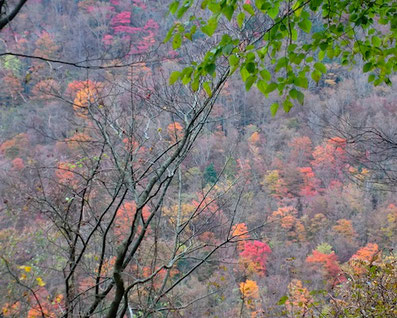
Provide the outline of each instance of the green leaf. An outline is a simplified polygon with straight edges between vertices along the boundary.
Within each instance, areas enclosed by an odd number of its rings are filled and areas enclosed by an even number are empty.
[[[271,77],[271,73],[268,70],[264,69],[259,72],[262,78],[266,81],[270,81]]]
[[[280,298],[277,304],[280,305],[284,305],[288,299],[288,296],[284,295],[284,296]]]
[[[250,74],[251,72],[251,74],[255,72],[256,68],[255,63],[251,62],[249,64],[248,62],[245,66],[245,67]]]
[[[187,72],[186,73],[183,77],[182,79],[182,83],[185,85],[189,83],[191,80],[191,79],[192,69],[190,68],[191,70],[190,70]]]
[[[323,2],[322,0],[314,0],[310,1],[310,2],[309,6],[312,11],[316,12]]]
[[[164,37],[163,43],[167,43],[170,40],[177,25],[176,24],[172,26],[168,31],[165,38]]]
[[[265,5],[267,5],[266,1],[264,0],[255,0],[255,4],[258,9],[262,11],[265,11]]]
[[[232,18],[235,10],[234,6],[230,5],[226,5],[222,10],[223,15],[224,15],[230,22]]]
[[[247,62],[251,62],[251,61],[255,60],[255,54],[253,52],[249,52],[246,56],[246,60]]]
[[[181,72],[177,71],[173,71],[175,72],[172,72],[169,78],[169,84],[172,85],[180,78],[181,74]]]
[[[363,67],[363,71],[364,73],[369,72],[372,68],[373,64],[370,62],[366,63]]]
[[[280,70],[282,68],[287,66],[289,61],[288,62],[288,58],[284,56],[285,57],[281,57],[277,62],[275,69],[276,72]]]
[[[307,89],[308,87],[308,82],[307,78],[303,77],[298,77],[294,78],[294,84],[299,87],[301,87]]]
[[[292,98],[297,99],[297,92],[299,92],[295,89],[291,89],[289,92],[289,94]]]
[[[210,63],[210,64],[205,65],[205,69],[208,74],[213,75],[216,69],[216,65],[214,63]]]
[[[304,104],[304,99],[305,97],[303,93],[299,91],[298,90],[298,94],[297,98],[298,102],[302,105]]]
[[[211,97],[212,95],[212,93],[209,82],[204,82],[203,85],[203,87],[208,96]]]
[[[229,63],[231,67],[234,67],[238,65],[240,60],[236,55],[233,55],[229,56]]]
[[[272,92],[276,89],[277,89],[278,85],[277,83],[273,82],[271,83],[267,86],[267,87],[265,91],[265,94],[268,94]]]
[[[171,14],[175,14],[179,6],[179,1],[175,1],[171,3],[169,7],[169,11]]]
[[[309,33],[310,33],[312,25],[312,22],[308,19],[302,19],[298,24],[299,26],[304,32]]]
[[[335,56],[335,52],[333,48],[331,47],[327,49],[327,57],[331,59]]]
[[[294,11],[296,17],[300,17],[301,14],[303,9],[302,3],[301,1],[297,1],[292,7],[292,8]]]
[[[183,4],[179,9],[176,14],[176,17],[179,19],[183,16],[190,7],[191,6],[193,2],[189,0],[185,0]]]
[[[256,82],[257,78],[257,76],[255,75],[250,76],[246,81],[245,84],[246,91],[249,91],[254,83]]]
[[[321,62],[324,58],[326,53],[326,51],[324,51],[320,50],[318,56],[318,58]]]
[[[278,5],[274,7],[269,9],[267,12],[270,18],[271,17],[273,19],[275,19],[277,16],[279,12],[279,8]]]
[[[258,90],[262,93],[262,94],[267,95],[266,92],[267,87],[267,83],[263,80],[259,80],[256,85],[257,85]]]
[[[297,100],[301,103],[299,104],[303,104],[304,100],[304,94],[296,89],[291,89],[289,93],[290,97]]]
[[[221,42],[220,40],[219,45],[223,46],[221,45],[233,44],[233,39],[229,36],[231,35],[225,34],[222,37]]]
[[[199,86],[199,79],[197,78],[195,78],[192,83],[191,86],[192,90],[195,92],[198,90]]]
[[[368,81],[369,83],[374,81],[375,79],[375,75],[374,74],[370,74],[368,77]]]
[[[375,36],[373,36],[371,40],[372,44],[376,47],[382,46],[381,45],[381,39],[379,37]]]
[[[321,72],[317,70],[314,70],[311,74],[311,77],[317,84],[321,78]]]
[[[196,33],[197,27],[198,26],[194,25],[191,27],[191,31],[190,32],[185,34],[186,39],[187,38],[191,41],[194,39],[192,38],[195,33]]]
[[[234,47],[233,44],[230,43],[228,44],[222,48],[222,50],[223,54],[227,55],[231,54],[232,51]]]
[[[283,107],[285,112],[288,113],[293,106],[293,104],[289,99],[288,97],[287,99],[285,99],[283,103]]]
[[[298,33],[296,29],[292,29],[291,32],[291,37],[293,41],[297,41],[298,37]]]
[[[216,14],[220,13],[221,9],[221,7],[220,3],[219,3],[215,1],[210,1],[209,3],[208,1],[208,6],[207,6],[209,10],[215,14]]]
[[[314,64],[314,68],[320,72],[324,74],[327,72],[327,69],[324,64],[320,63],[321,62],[317,62]]]
[[[279,104],[277,103],[273,103],[270,107],[270,111],[272,116],[274,117],[276,114],[278,110],[279,106]]]
[[[240,12],[237,17],[237,23],[240,29],[241,29],[245,19],[245,16],[244,12]]]
[[[212,36],[216,30],[218,25],[218,20],[216,16],[212,16],[208,21],[206,25],[201,28],[202,32],[209,36]]]
[[[192,41],[192,34],[191,33],[187,33],[186,32],[185,37],[191,41]]]
[[[243,81],[245,82],[250,75],[250,74],[245,67],[241,67],[240,69],[240,73]]]
[[[172,42],[172,46],[174,50],[178,49],[181,45],[182,41],[182,38],[180,33],[176,33],[174,37]]]
[[[255,12],[253,8],[250,4],[246,3],[244,4],[243,5],[243,9],[248,12],[251,16],[254,16],[255,14]]]
[[[325,42],[321,42],[319,45],[319,46],[322,51],[326,51],[329,45],[327,41],[323,41]]]

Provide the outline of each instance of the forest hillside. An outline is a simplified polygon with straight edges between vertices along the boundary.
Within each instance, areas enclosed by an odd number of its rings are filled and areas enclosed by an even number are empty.
[[[0,2],[0,317],[52,318],[63,317],[397,317],[397,109],[396,70],[397,5],[395,1],[249,0],[242,1],[96,0],[12,0]]]

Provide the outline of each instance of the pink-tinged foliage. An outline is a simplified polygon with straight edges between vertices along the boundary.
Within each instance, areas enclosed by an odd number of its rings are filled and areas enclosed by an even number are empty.
[[[22,170],[24,167],[24,162],[22,158],[16,158],[12,161],[12,165],[14,169],[18,170]]]
[[[88,6],[86,9],[88,13],[93,13],[95,11],[95,7],[93,6]]]
[[[173,59],[177,57],[178,56],[178,52],[175,51],[175,50],[172,50],[168,51],[168,57],[171,59]]]
[[[319,183],[315,176],[315,175],[311,167],[303,167],[299,169],[302,175],[304,182],[304,183],[300,191],[300,194],[305,197],[309,196],[313,196],[317,194],[318,193],[318,189]]]
[[[134,6],[144,10],[147,8],[145,4],[140,0],[133,0],[133,4]]]
[[[112,45],[113,41],[113,36],[108,34],[103,37],[102,42],[106,45]]]
[[[323,143],[323,144],[316,147],[313,153],[314,160],[312,162],[313,167],[323,169],[331,169],[339,171],[341,168],[345,160],[346,146],[346,140],[338,137],[334,137]]]
[[[115,26],[113,29],[115,33],[124,33],[135,34],[140,32],[141,30],[142,32],[142,28],[139,28],[130,26],[118,25],[120,26]]]
[[[149,30],[149,35],[142,38],[142,42],[141,40],[136,46],[134,50],[134,47],[131,51],[132,55],[133,54],[143,53],[149,50],[151,46],[152,46],[155,44],[154,33],[150,31]]]
[[[86,9],[88,13],[103,12],[103,11],[108,13],[107,16],[108,17],[115,9],[114,7],[110,6],[99,6],[101,7],[93,6],[87,6]]]
[[[259,271],[259,273],[264,274],[266,270],[266,265],[268,256],[271,252],[270,247],[265,243],[260,241],[254,240],[256,241],[247,241],[243,243],[242,250],[240,253],[240,257],[244,259],[249,260],[255,264],[255,266]]]
[[[291,140],[288,144],[288,145],[290,149],[290,160],[298,161],[299,165],[307,164],[309,163],[312,156],[312,142],[310,138],[306,136],[302,136],[304,137],[296,137]]]
[[[137,54],[147,52],[155,43],[155,35],[159,28],[158,23],[152,19],[149,19],[144,26],[141,27],[131,26],[131,12],[123,11],[112,18],[111,24],[114,34],[122,34],[122,39],[124,42],[131,43],[132,47],[129,54]],[[112,35],[105,35],[103,38],[103,43],[106,45],[111,45],[113,41]],[[139,34],[139,40],[136,42],[130,35],[134,34]],[[143,4],[138,7],[144,8]],[[141,2],[137,2],[136,5],[137,5]]]
[[[134,27],[127,25],[117,25],[120,23],[115,23],[113,27],[114,32],[117,33],[126,32],[124,33],[135,34],[144,31],[148,32],[149,33],[148,37],[154,37],[154,32],[152,31],[157,31],[159,27],[159,25],[153,20],[151,19],[146,22],[145,26],[141,27]],[[126,24],[131,22],[124,22]]]
[[[158,23],[153,20],[154,19],[149,19],[143,28],[145,30],[158,30],[159,28],[159,27]]]
[[[131,22],[131,12],[125,11],[122,12],[118,14],[112,19],[111,24],[112,26],[116,26],[122,24],[130,24]]]

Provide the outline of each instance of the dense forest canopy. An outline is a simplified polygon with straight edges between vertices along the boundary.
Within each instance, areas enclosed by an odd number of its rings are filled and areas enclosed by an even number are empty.
[[[304,0],[155,0],[0,0],[0,286],[0,317],[312,317],[397,317],[397,201],[395,196],[397,153],[396,121],[397,115],[396,71],[397,1],[375,0]]]

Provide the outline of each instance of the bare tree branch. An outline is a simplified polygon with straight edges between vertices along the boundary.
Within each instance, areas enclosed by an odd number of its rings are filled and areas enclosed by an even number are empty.
[[[0,30],[1,30],[9,23],[13,20],[25,4],[28,1],[26,0],[20,0],[14,8],[14,10],[13,8],[9,14],[8,12],[8,14],[4,12],[6,8],[5,8],[7,4],[6,4],[4,0],[0,2]],[[1,16],[5,15],[4,16],[4,17]]]

